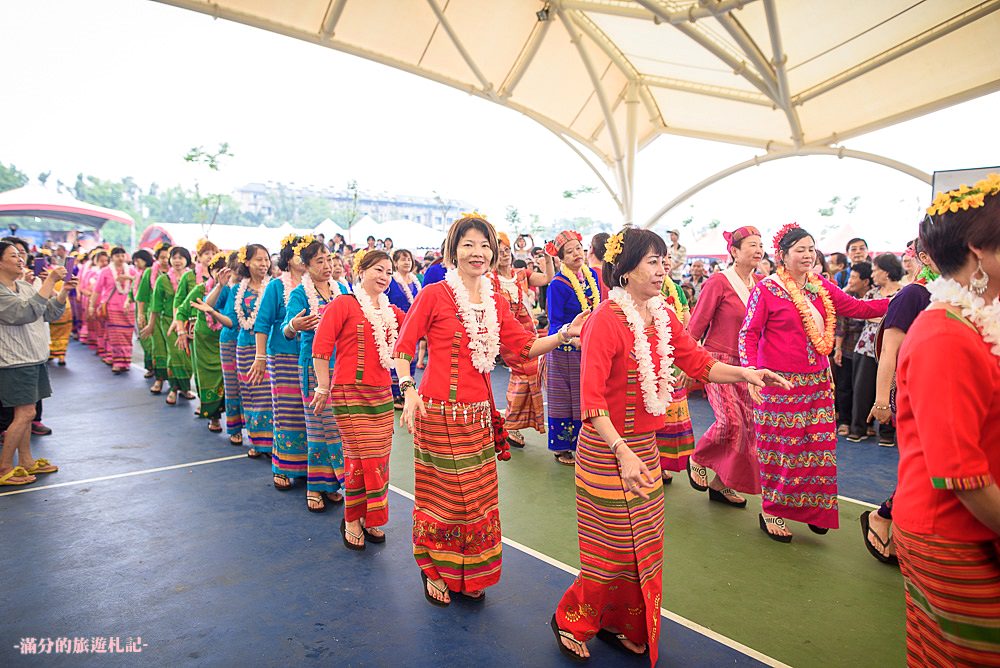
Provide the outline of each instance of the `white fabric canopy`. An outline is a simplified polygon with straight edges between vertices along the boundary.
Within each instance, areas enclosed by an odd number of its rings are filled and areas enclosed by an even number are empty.
[[[853,137],[1000,89],[1000,60],[997,56],[1000,0],[836,0],[427,0],[161,0],[167,3],[259,27],[386,64],[485,98],[529,116],[552,131],[594,166],[607,165],[614,177],[594,169],[630,221],[635,153],[663,133],[742,144],[762,149],[761,157],[709,178],[670,202],[656,217],[709,183],[758,162],[794,155],[827,154],[871,160],[930,182],[930,175],[886,157],[852,151],[841,143]]]

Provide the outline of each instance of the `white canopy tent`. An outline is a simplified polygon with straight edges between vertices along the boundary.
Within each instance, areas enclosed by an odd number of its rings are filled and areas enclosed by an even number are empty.
[[[799,0],[358,0],[160,0],[173,5],[254,26],[376,61],[463,90],[524,114],[551,130],[592,167],[628,222],[632,222],[635,154],[663,133],[748,145],[762,151],[757,157],[724,170],[679,193],[645,223],[651,227],[666,211],[710,184],[748,167],[793,156],[831,155],[867,160],[897,169],[930,184],[931,175],[889,157],[851,150],[844,141],[1000,89],[1000,59],[996,59],[996,41],[1000,31],[1000,0],[903,0],[815,2]]]
[[[383,238],[387,236],[393,239],[394,248],[404,248],[414,251],[418,250],[439,249],[446,232],[433,229],[410,220],[399,219],[384,222],[381,226],[383,233]]]

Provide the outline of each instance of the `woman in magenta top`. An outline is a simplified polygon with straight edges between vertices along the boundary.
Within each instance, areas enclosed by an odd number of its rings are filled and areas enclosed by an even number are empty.
[[[94,289],[100,317],[104,318],[106,335],[106,348],[111,360],[113,374],[127,373],[131,365],[133,342],[133,332],[135,324],[134,307],[129,297],[133,282],[136,278],[135,269],[127,263],[128,256],[124,248],[116,247],[111,250],[110,264],[100,272]]]
[[[747,500],[737,493],[757,494],[761,492],[752,402],[746,386],[742,384],[709,384],[704,387],[716,419],[697,443],[694,455],[689,459],[690,483],[697,491],[708,489],[711,500],[743,508]],[[746,226],[724,234],[734,264],[724,271],[713,275],[706,280],[688,325],[688,331],[695,340],[704,340],[703,346],[715,360],[739,366],[737,338],[745,316],[750,293],[756,283],[755,269],[763,257],[763,245],[760,233],[755,227]],[[707,469],[715,471],[714,480],[708,482]]]
[[[756,285],[750,295],[747,314],[737,341],[742,365],[775,369],[795,385],[791,390],[767,388],[760,392],[751,387],[751,395],[758,404],[754,411],[762,493],[762,512],[759,517],[760,529],[779,542],[791,542],[792,536],[784,520],[806,522],[814,533],[822,534],[839,527],[837,492],[836,444],[837,440],[829,356],[833,349],[837,314],[866,319],[884,316],[889,300],[860,301],[845,294],[837,286],[814,272],[816,253],[813,237],[795,223],[783,227],[773,239],[779,270]]]
[[[898,484],[892,507],[893,537],[904,582],[908,665],[1000,666],[1000,487],[1000,328],[1000,174],[993,174],[972,186],[937,196],[920,230],[920,237],[942,276],[928,284],[931,305],[916,318],[900,348],[897,371]]]

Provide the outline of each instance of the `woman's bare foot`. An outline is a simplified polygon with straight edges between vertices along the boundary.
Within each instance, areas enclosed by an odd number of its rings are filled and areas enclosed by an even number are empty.
[[[746,503],[746,499],[740,495],[735,493],[724,493],[725,498],[732,503],[737,504],[742,504]],[[718,492],[722,492],[723,490],[727,489],[723,482],[719,478],[717,474],[708,486]],[[733,489],[728,491],[733,492]]]
[[[308,491],[306,496],[308,509],[318,512],[322,509],[325,509],[325,502],[320,493],[318,492]]]
[[[646,644],[637,644],[632,642],[626,638],[619,637],[619,639],[624,646],[630,651],[636,654],[641,654],[645,653],[646,649]]]
[[[346,531],[345,536],[347,541],[356,546],[363,546],[365,542],[364,533],[360,520],[355,520],[346,522]]]
[[[767,532],[773,536],[791,537],[793,535],[784,523],[784,520],[780,523],[770,522],[766,521],[771,518],[780,519],[762,512],[761,515],[765,520]]]
[[[891,537],[891,531],[892,521],[882,517],[876,512],[869,513],[869,534],[875,536],[876,540],[869,537],[869,542],[879,553],[886,557],[895,556],[895,549]]]
[[[431,598],[446,604],[450,604],[451,600],[447,585],[446,584],[443,579],[432,580],[428,578],[426,581],[426,591]]]

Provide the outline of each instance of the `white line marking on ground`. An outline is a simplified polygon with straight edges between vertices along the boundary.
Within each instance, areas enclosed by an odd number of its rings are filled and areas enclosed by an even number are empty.
[[[661,607],[661,615],[669,620],[739,652],[766,665],[778,668],[791,668],[790,666],[734,640],[666,609]],[[554,567],[574,576],[578,575],[579,570],[534,549],[504,536],[501,541],[507,545]],[[413,501],[414,495],[393,485],[389,485],[389,489],[398,494]]]
[[[870,503],[864,501],[841,495],[838,495],[838,499],[842,501],[846,501],[852,503],[868,508],[872,509],[876,509],[880,507],[879,505]]]
[[[109,480],[150,474],[160,472],[245,458],[245,454],[236,455],[192,462],[143,470],[116,474],[75,481],[71,481],[40,486],[29,486],[11,491],[0,493],[0,497],[12,495],[91,483]]]

